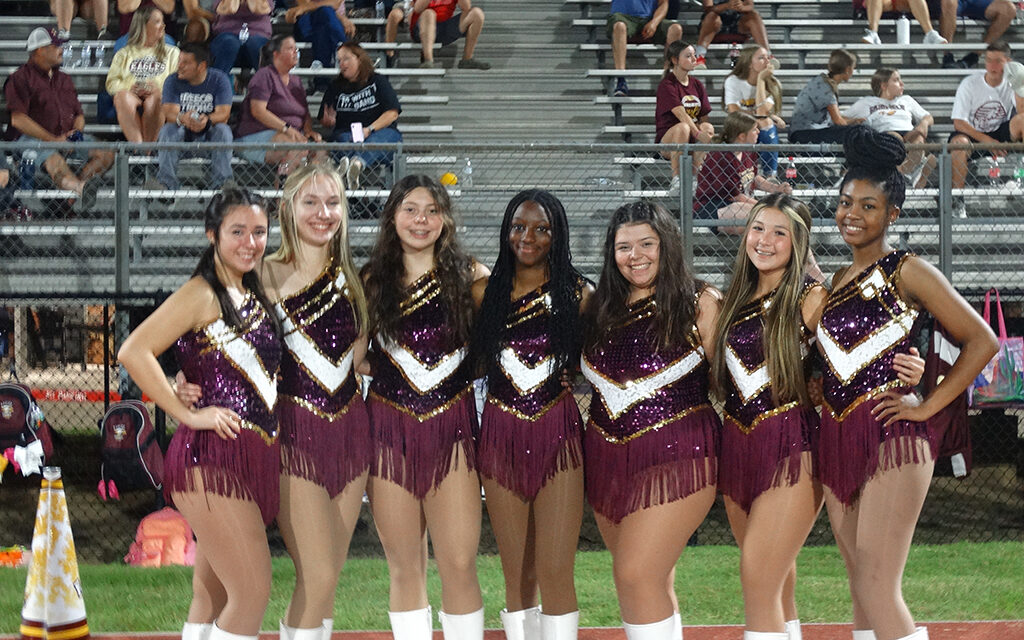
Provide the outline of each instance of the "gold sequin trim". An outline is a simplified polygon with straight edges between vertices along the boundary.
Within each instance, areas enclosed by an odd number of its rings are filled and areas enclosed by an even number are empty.
[[[414,418],[420,422],[423,422],[440,414],[450,408],[455,404],[465,395],[473,389],[471,385],[457,394],[450,400],[436,408],[424,414],[417,414],[409,409],[381,396],[375,392],[370,391],[369,395],[378,401]]]
[[[276,405],[276,396],[274,403],[269,403],[263,394],[259,392],[260,387],[252,378],[249,373],[224,350],[224,345],[234,340],[240,340],[252,349],[255,361],[266,377],[276,385],[277,371],[272,374],[267,368],[260,355],[254,346],[242,337],[243,334],[256,328],[247,329],[240,334],[235,329],[231,329],[230,337],[226,341],[216,342],[213,337],[207,333],[216,321],[204,327],[202,331],[204,340],[209,346],[200,349],[199,354],[204,355],[214,350],[224,355],[224,360],[232,366],[250,385],[255,390],[257,395],[269,411],[273,411]],[[260,306],[259,311],[260,320],[267,320],[267,314]]]
[[[548,313],[551,306],[550,293],[542,293],[525,305],[517,306],[506,324],[506,329],[510,329],[518,325]],[[537,291],[527,293],[525,297],[531,295]],[[519,301],[513,301],[514,305]]]
[[[247,420],[242,420],[240,425],[242,429],[252,431],[262,439],[265,444],[269,446],[274,444],[277,440],[278,434],[276,430],[269,434],[263,429],[257,425]]]
[[[597,368],[583,355],[583,360],[589,368],[589,369],[608,382],[620,389],[624,389],[630,386],[644,381],[652,377],[659,375],[665,370],[675,365],[695,351],[701,350],[702,359],[707,360],[703,356],[703,352],[701,346],[690,350],[682,354],[674,360],[667,363],[656,371],[640,378],[628,380],[624,382],[620,382],[613,379]],[[695,367],[682,376],[684,377],[690,373],[700,365],[698,362]]]
[[[440,282],[436,279],[434,270],[430,270],[418,279],[410,286],[411,292],[400,304],[400,315],[405,316],[409,315],[441,294]]]
[[[868,391],[854,399],[848,407],[838,417],[826,400],[823,400],[822,406],[824,411],[827,411],[836,421],[841,422],[855,409],[861,404],[875,396],[895,388],[906,387],[905,383],[899,380],[894,380]]]
[[[534,415],[528,415],[503,403],[492,396],[488,396],[487,403],[504,412],[514,416],[522,420],[530,422],[535,422],[541,418],[556,405],[567,395],[571,394],[571,390],[566,389],[556,397],[556,398],[545,405]]]
[[[763,421],[791,410],[799,406],[799,402],[794,401],[768,411],[759,415],[750,425],[746,425],[741,421],[727,412],[723,412],[725,418],[730,420],[747,436]]]
[[[711,404],[703,403],[687,409],[647,427],[636,433],[632,434],[620,439],[609,434],[596,424],[592,418],[588,421],[588,426],[592,426],[607,442],[614,444],[625,444],[633,440],[642,436],[651,431],[657,430],[666,425],[697,411],[707,409],[711,409]]]
[[[281,399],[300,407],[322,419],[333,422],[339,419],[347,413],[358,395],[357,391],[341,409],[332,414],[323,411],[308,401],[299,397],[283,394],[281,395]]]

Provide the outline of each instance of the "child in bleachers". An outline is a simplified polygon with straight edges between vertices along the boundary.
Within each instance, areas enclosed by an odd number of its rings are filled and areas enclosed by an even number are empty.
[[[848,119],[843,117],[838,107],[838,85],[849,80],[853,75],[857,61],[857,55],[842,49],[837,49],[831,52],[826,73],[814,76],[798,94],[791,121],[789,140],[794,143],[842,143],[848,126],[862,122],[859,118]]]

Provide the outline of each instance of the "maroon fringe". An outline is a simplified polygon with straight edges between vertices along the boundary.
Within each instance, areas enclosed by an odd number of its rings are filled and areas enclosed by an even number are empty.
[[[372,395],[367,403],[373,433],[374,461],[371,467],[371,475],[385,479],[400,485],[421,500],[441,483],[450,471],[456,469],[458,463],[453,454],[455,445],[459,444],[470,471],[476,468],[473,438],[476,425],[476,413],[473,393],[465,393],[449,407],[437,415],[422,421],[389,405]]]
[[[802,452],[810,450],[812,432],[818,428],[819,418],[813,409],[798,406],[763,420],[749,433],[744,433],[733,419],[728,417],[724,420],[719,458],[718,488],[722,494],[728,497],[749,513],[752,503],[760,494],[773,487],[792,486],[800,480]]]
[[[267,444],[259,434],[250,429],[242,429],[236,440],[224,440],[212,431],[191,429],[181,424],[172,438],[165,457],[164,490],[169,501],[173,492],[195,492],[197,488],[192,470],[198,468],[205,492],[255,502],[259,508],[265,525],[269,525],[276,517],[279,506],[279,480],[281,464],[278,443]]]
[[[584,436],[585,482],[587,498],[595,511],[616,524],[635,511],[682,499],[716,482],[719,420],[713,409],[708,407],[623,444],[610,443],[594,428],[587,429]]]
[[[577,405],[571,393],[567,393],[537,421],[524,420],[489,402],[484,409],[477,449],[477,462],[481,475],[493,480],[526,501],[532,501],[547,482],[558,473],[580,467],[582,463],[582,422]]]
[[[313,482],[324,488],[332,500],[341,493],[348,484],[368,470],[372,460],[373,452],[368,413],[362,397],[357,393],[350,402],[345,412],[333,420],[326,419],[291,401],[287,396],[283,396],[278,408],[282,465],[282,473]]]
[[[864,484],[878,472],[909,464],[922,462],[916,442],[918,438],[926,439],[933,458],[937,455],[937,443],[926,422],[899,421],[886,428],[871,415],[871,410],[880,400],[872,399],[861,403],[840,422],[826,409],[822,413],[815,468],[822,483],[829,488],[844,505],[850,506],[857,500]]]

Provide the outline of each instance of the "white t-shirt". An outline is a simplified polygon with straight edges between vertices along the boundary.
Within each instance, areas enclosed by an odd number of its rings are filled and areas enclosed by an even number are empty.
[[[726,77],[724,84],[724,103],[727,110],[729,104],[736,104],[740,106],[741,110],[753,113],[756,103],[756,86],[735,75],[730,75]],[[774,107],[774,100],[771,95],[767,95],[766,100],[769,106]]]
[[[915,99],[908,95],[902,95],[892,100],[888,100],[873,96],[867,96],[859,99],[842,114],[846,118],[863,118],[868,126],[880,132],[887,132],[892,131],[904,133],[913,129],[914,125],[930,114],[920,106]]]
[[[994,131],[1011,118],[1015,105],[1015,95],[1007,81],[1005,74],[1000,85],[996,87],[990,86],[984,79],[985,71],[977,71],[964,78],[956,91],[951,118],[964,120],[979,131],[987,133]]]

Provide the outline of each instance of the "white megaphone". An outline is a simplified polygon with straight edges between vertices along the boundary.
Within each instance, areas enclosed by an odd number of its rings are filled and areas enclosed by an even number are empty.
[[[1024,64],[1016,61],[1010,61],[1005,64],[1004,69],[1004,75],[1010,86],[1017,95],[1024,97]]]

